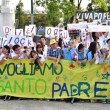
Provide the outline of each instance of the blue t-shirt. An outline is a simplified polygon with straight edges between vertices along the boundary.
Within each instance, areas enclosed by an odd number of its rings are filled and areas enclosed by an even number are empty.
[[[63,58],[66,60],[73,60],[74,56],[74,53],[73,55],[74,51],[74,48],[70,50],[67,49],[69,48],[64,48],[63,51]]]
[[[82,60],[87,59],[87,57],[88,49],[84,49],[84,52],[79,52],[77,49],[78,59],[78,60]]]
[[[88,51],[87,58],[88,56],[88,61],[91,61],[93,59],[91,50],[89,53]]]

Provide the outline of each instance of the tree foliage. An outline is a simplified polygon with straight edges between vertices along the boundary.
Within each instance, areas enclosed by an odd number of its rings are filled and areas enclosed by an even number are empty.
[[[91,3],[88,4],[87,10],[90,11],[100,11],[101,12],[108,11],[108,8],[107,3],[110,2],[109,0],[92,0]]]
[[[44,6],[47,10],[47,21],[51,23],[48,23],[53,26],[59,25],[57,24],[60,22],[60,18],[63,18],[64,20],[64,22],[69,22],[69,21],[72,15],[73,16],[75,12],[75,7],[74,3],[69,2],[71,1],[65,0],[51,0],[41,1],[37,0],[36,3],[38,5]]]
[[[20,0],[17,6],[16,7],[16,13],[15,18],[19,20],[19,24],[17,28],[21,28],[24,27],[24,23],[25,23],[24,17],[23,4],[21,0]]]

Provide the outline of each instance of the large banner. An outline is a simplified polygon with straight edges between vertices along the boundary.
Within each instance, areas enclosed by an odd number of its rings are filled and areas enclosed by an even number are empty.
[[[110,68],[108,68],[106,62],[104,64],[100,65],[93,64],[93,65],[88,64],[79,66],[79,65],[74,62],[70,61],[63,60],[58,64],[58,68],[56,70],[54,67],[54,62],[47,60],[43,66],[38,66],[32,63],[31,63],[29,59],[15,60],[10,59],[10,60],[5,61],[1,66],[0,64],[0,95],[8,95],[20,97],[33,98],[65,98],[72,97],[88,99],[110,99]]]
[[[76,16],[76,18],[81,19],[90,19],[90,18],[95,20],[96,19],[106,20],[110,20],[110,12],[84,12],[82,13],[78,13],[74,16]]]

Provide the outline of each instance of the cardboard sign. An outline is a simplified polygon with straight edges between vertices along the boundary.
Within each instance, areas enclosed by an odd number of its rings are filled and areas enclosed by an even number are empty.
[[[5,36],[12,35],[12,27],[8,26],[3,26],[3,32]]]
[[[16,29],[16,35],[23,36],[23,29]]]
[[[30,32],[29,36],[36,35],[36,25],[29,25],[29,28]]]
[[[8,36],[7,39],[8,44],[16,45],[17,44],[21,46],[21,45],[26,46],[26,37],[24,36],[20,36],[17,35],[13,36]]]
[[[110,30],[110,26],[100,25],[88,25],[88,32],[109,32]]]
[[[29,36],[36,35],[36,26],[34,25],[28,25],[30,26],[25,26],[25,36]]]
[[[5,37],[0,37],[0,46],[5,47],[3,46],[7,45],[7,38]]]
[[[27,37],[25,43],[26,41],[26,46],[29,47],[34,47],[33,38],[31,37]]]
[[[65,30],[60,32],[60,37],[64,40],[68,40],[69,39],[69,35],[68,30]]]
[[[25,36],[29,36],[30,35],[30,31],[29,26],[25,26]]]
[[[45,34],[46,37],[49,38],[55,38],[56,36],[59,37],[59,28],[57,27],[46,27]]]
[[[110,20],[106,20],[106,25],[110,26]]]
[[[88,25],[97,25],[97,22],[88,23],[84,22],[80,23],[82,22],[74,24],[67,24],[67,29],[68,31],[75,30],[80,30],[84,28],[86,28],[84,29],[88,28]]]

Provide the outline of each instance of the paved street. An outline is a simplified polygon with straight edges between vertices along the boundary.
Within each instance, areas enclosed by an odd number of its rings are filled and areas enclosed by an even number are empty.
[[[70,104],[72,103],[66,103],[62,101],[63,102],[51,101],[46,101],[30,100],[17,100],[3,101],[1,98],[0,103],[0,110],[110,110],[110,104],[94,103],[76,103]]]

